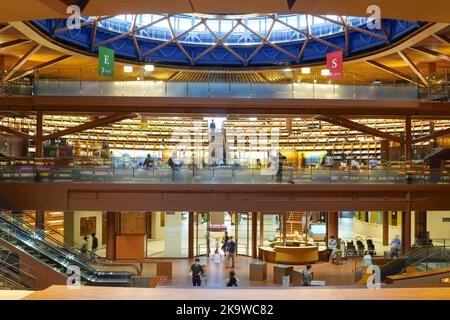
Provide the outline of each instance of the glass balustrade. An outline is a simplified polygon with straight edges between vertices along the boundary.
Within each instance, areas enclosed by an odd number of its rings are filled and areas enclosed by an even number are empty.
[[[320,168],[299,169],[291,167],[284,167],[281,172],[255,168],[226,166],[200,168],[189,166],[177,168],[164,167],[144,168],[118,168],[95,166],[89,167],[39,166],[28,165],[24,166],[6,166],[0,167],[0,182],[77,182],[132,183],[165,184],[177,183],[182,184],[445,184],[450,183],[450,170],[436,170],[424,168],[415,169],[403,168],[342,169]]]

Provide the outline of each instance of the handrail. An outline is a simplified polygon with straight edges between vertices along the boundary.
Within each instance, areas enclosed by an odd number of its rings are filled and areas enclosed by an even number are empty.
[[[76,256],[84,258],[86,260],[77,260],[66,256],[66,253],[60,251],[65,247],[59,248],[53,246],[50,242],[39,239],[43,243],[44,243],[48,246],[59,255],[61,255],[68,259],[77,263],[81,265],[85,268],[89,270],[89,272],[99,272],[89,264],[95,264],[85,256],[79,253],[79,252],[67,250],[74,257]],[[0,214],[5,214],[22,223],[29,226],[33,230],[44,237],[48,236],[41,230],[32,226],[26,222],[19,218],[12,215],[12,214],[2,211]],[[29,231],[19,225],[17,225],[13,222],[8,220],[7,218],[3,217],[7,222],[11,224],[16,228],[23,229],[22,232],[28,233]],[[117,264],[117,266],[130,267],[136,270],[137,274],[141,273],[135,265],[127,264]],[[34,249],[38,250],[37,248]],[[59,240],[54,240],[57,241]]]
[[[46,238],[49,238],[57,244],[61,245],[61,249],[62,248],[75,255],[84,259],[84,262],[96,265],[97,264],[101,266],[113,265],[113,263],[100,264],[96,262],[96,259],[102,260],[102,257],[100,257],[91,252],[95,258],[92,260],[82,253],[74,249],[76,248],[68,248],[65,244],[51,236],[46,233],[41,229],[33,226],[27,222],[20,218],[8,212],[4,211],[0,211],[0,214],[5,214],[17,221],[25,225],[35,232],[41,235]],[[114,264],[114,267],[119,266],[126,267],[130,267],[136,270],[137,275],[141,275],[143,269],[143,265],[139,260],[134,260],[139,264],[139,268],[132,264],[123,264],[125,263],[118,264]],[[66,238],[54,229],[48,228],[50,229],[64,238],[76,244],[75,242],[71,240]],[[36,222],[36,220],[31,216],[24,212],[21,213],[32,219]],[[111,259],[105,259],[105,261],[111,261]],[[129,260],[133,260],[135,259],[126,259]]]

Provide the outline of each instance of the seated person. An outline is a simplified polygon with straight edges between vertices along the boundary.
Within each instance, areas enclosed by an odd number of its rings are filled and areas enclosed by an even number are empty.
[[[313,279],[313,273],[311,270],[311,264],[307,264],[306,267],[307,268],[303,270],[303,286],[311,286],[311,283]]]
[[[336,247],[332,249],[331,255],[332,263],[336,264],[339,263],[341,262],[339,261],[341,257],[341,251]]]

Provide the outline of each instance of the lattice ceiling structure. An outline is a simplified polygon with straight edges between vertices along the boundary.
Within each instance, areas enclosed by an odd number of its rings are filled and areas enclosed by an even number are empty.
[[[380,29],[370,29],[365,18],[334,16],[321,16],[289,14],[250,15],[163,14],[100,16],[83,18],[80,29],[71,29],[67,23],[67,19],[54,19],[34,21],[34,25],[53,39],[95,53],[100,46],[113,47],[118,57],[139,61],[150,61],[156,63],[203,66],[231,66],[236,67],[254,66],[293,65],[306,64],[324,60],[327,52],[342,50],[347,58],[356,56],[382,48],[393,43],[421,27],[423,23],[398,20],[382,19]]]

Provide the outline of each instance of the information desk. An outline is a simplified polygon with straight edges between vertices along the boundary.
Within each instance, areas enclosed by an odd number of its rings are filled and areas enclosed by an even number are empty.
[[[327,249],[325,248],[314,246],[294,247],[288,246],[275,246],[274,248],[268,247],[259,247],[259,257],[264,261],[273,263],[290,264],[302,264],[311,263],[315,262],[319,260],[319,251],[323,251]]]

